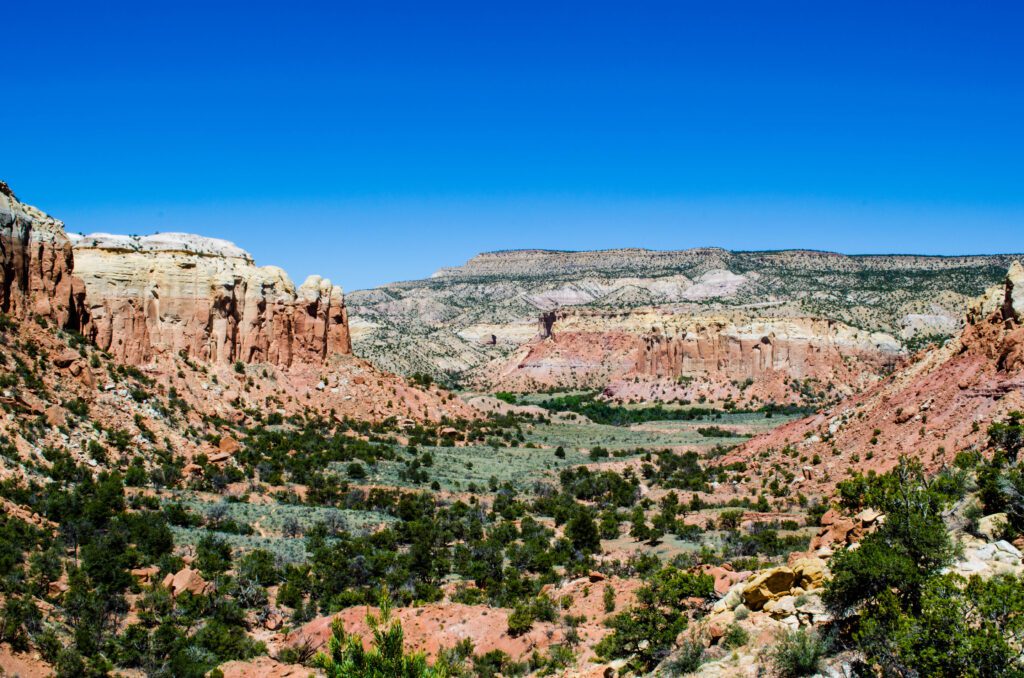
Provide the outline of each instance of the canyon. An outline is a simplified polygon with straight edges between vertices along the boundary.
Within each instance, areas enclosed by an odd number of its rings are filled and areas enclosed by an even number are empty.
[[[887,527],[886,515],[843,484],[913,463],[961,493],[936,526],[962,547],[947,565],[958,576],[1024,575],[1023,538],[1006,524],[1016,516],[976,488],[991,472],[1015,478],[999,445],[1019,441],[1024,398],[1024,267],[1011,256],[860,258],[809,252],[515,252],[484,255],[430,278],[351,294],[315,275],[299,285],[230,242],[183,233],[67,235],[61,222],[22,202],[0,183],[0,538],[10,553],[0,644],[0,669],[26,676],[83,675],[83,664],[130,675],[321,676],[333,639],[348,638],[341,653],[371,647],[385,608],[403,629],[401,652],[423,652],[423,662],[453,662],[461,675],[662,676],[690,656],[701,676],[765,675],[789,633],[812,637],[852,618],[825,603],[835,572]],[[864,648],[819,656],[825,675],[839,675]],[[458,392],[431,383],[434,377],[461,383]]]
[[[481,370],[478,382],[494,390],[528,391],[551,389],[576,389],[599,390],[610,400],[647,402],[654,400],[768,402],[783,404],[803,402],[808,386],[826,392],[829,397],[841,397],[864,389],[901,359],[903,352],[900,342],[886,333],[860,331],[841,323],[817,318],[750,318],[741,314],[696,316],[649,308],[624,311],[568,309],[553,314],[536,339],[525,342],[507,357],[495,359]]]
[[[929,343],[945,341],[959,332],[970,301],[1003,276],[1016,255],[937,257],[905,255],[852,256],[812,251],[740,252],[703,248],[678,251],[628,249],[585,252],[526,250],[479,254],[462,266],[442,269],[427,279],[394,283],[348,294],[354,352],[385,369],[402,374],[426,373],[443,382],[484,389],[519,391],[533,387],[607,389],[608,396],[625,400],[713,398],[806,400],[798,388],[783,383],[819,379],[831,396],[849,395],[875,382],[900,359]],[[749,378],[768,385],[756,390],[736,387]]]
[[[797,478],[796,484],[805,493],[827,493],[850,474],[870,470],[882,473],[892,469],[902,455],[910,455],[932,473],[951,466],[958,451],[984,448],[989,425],[1024,407],[1024,265],[1014,261],[1001,282],[991,287],[967,308],[963,332],[942,346],[919,352],[904,366],[862,393],[799,420],[781,426],[742,445],[724,458],[723,463],[748,463],[759,477]]]

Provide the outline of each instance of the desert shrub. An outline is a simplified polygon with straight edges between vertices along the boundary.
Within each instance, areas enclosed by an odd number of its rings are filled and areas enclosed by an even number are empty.
[[[865,612],[854,638],[869,659],[887,675],[957,675],[1011,676],[1020,675],[1018,642],[1024,629],[1024,593],[1021,580],[1011,575],[1004,575],[985,580],[975,576],[968,581],[954,575],[942,575],[930,579],[923,588],[920,611],[902,609],[891,599],[887,605],[873,606]],[[978,667],[985,667],[979,674]]]
[[[927,480],[919,462],[902,458],[895,470],[883,476],[858,477],[849,482],[859,488],[868,503],[884,512],[887,517],[880,529],[864,538],[858,549],[840,551],[832,560],[833,577],[827,585],[823,599],[838,615],[862,604],[872,604],[884,592],[895,592],[901,603],[915,609],[919,607],[920,592],[925,582],[953,560],[953,547],[942,518],[942,512],[954,496],[938,479]],[[841,483],[841,491],[850,492],[851,488]]]
[[[404,653],[404,633],[401,623],[391,618],[391,604],[386,596],[381,598],[379,615],[368,614],[366,618],[373,635],[373,642],[370,650],[365,650],[361,639],[346,633],[340,621],[336,620],[332,626],[332,633],[325,651],[318,653],[313,660],[313,665],[323,670],[328,678],[440,678],[447,675],[447,671],[429,666],[424,653]]]
[[[693,574],[670,566],[661,569],[650,576],[649,583],[637,591],[637,604],[607,620],[605,624],[614,630],[594,648],[599,656],[611,658],[627,658],[630,669],[639,672],[648,672],[668,656],[670,650],[679,634],[686,628],[687,618],[682,605],[687,598],[711,596],[714,582],[710,576]]]
[[[859,614],[848,620],[852,638],[872,668],[883,675],[977,675],[990,676],[1019,675],[1019,641],[1024,633],[1024,591],[1018,578],[1006,575],[983,580],[974,576],[969,580],[942,571],[952,559],[953,550],[940,513],[951,501],[949,480],[926,481],[919,467],[903,459],[892,473],[868,480],[863,487],[888,516],[881,529],[864,538],[859,549],[839,553],[832,561],[833,578],[826,586],[823,600],[839,614],[855,608]]]
[[[728,649],[732,649],[744,646],[749,642],[749,633],[743,627],[736,623],[729,624],[722,639],[723,646]]]
[[[520,605],[515,608],[509,616],[507,624],[509,636],[517,637],[529,631],[533,627],[534,619],[531,609],[526,605]]]
[[[816,632],[801,629],[784,633],[771,652],[773,665],[778,675],[782,678],[797,678],[818,673],[821,661],[827,650],[827,644]]]
[[[665,673],[669,676],[684,676],[696,672],[704,662],[704,648],[702,643],[696,639],[688,638],[683,640],[674,656],[665,663]]]
[[[605,613],[610,613],[614,611],[616,606],[616,595],[614,587],[610,584],[606,584],[603,591],[603,606]]]

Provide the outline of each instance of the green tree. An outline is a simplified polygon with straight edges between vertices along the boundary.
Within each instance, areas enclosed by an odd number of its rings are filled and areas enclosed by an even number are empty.
[[[630,670],[647,673],[667,657],[676,639],[688,624],[683,602],[690,598],[712,596],[714,589],[712,576],[701,574],[694,574],[669,566],[657,571],[651,576],[647,585],[637,591],[637,604],[608,619],[606,623],[614,632],[606,637],[594,648],[599,656],[609,658],[628,658]]]
[[[364,650],[361,638],[346,633],[339,619],[332,624],[332,635],[328,642],[327,649],[314,657],[313,664],[323,670],[328,678],[445,678],[450,674],[444,665],[430,666],[423,653],[404,653],[404,633],[400,621],[392,619],[390,599],[386,593],[381,595],[379,615],[368,614],[366,618],[373,635],[372,648]]]
[[[585,508],[578,508],[565,526],[565,535],[577,550],[586,553],[594,553],[600,550],[600,535],[596,524],[589,510]]]
[[[858,613],[848,618],[852,638],[876,674],[887,676],[1024,676],[1019,654],[1024,638],[1024,586],[1019,578],[1007,575],[984,580],[974,576],[969,580],[942,571],[952,559],[953,549],[940,512],[956,498],[959,482],[945,474],[926,480],[920,465],[903,459],[895,470],[885,476],[857,478],[840,492],[847,500],[879,507],[887,513],[883,527],[863,539],[858,549],[842,551],[831,560],[833,579],[825,585],[824,600],[840,616],[854,610]]]
[[[860,477],[850,481],[860,487],[861,497],[887,515],[880,529],[864,538],[856,550],[842,550],[834,556],[830,565],[834,576],[825,589],[823,600],[839,615],[863,604],[875,604],[883,593],[894,593],[900,604],[916,610],[920,608],[920,594],[924,583],[952,561],[953,547],[940,513],[952,499],[939,479],[927,480],[919,462],[901,458],[898,467],[885,476],[864,478]]]

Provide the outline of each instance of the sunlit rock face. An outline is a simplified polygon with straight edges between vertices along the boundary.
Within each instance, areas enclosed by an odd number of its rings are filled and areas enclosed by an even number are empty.
[[[100,234],[72,237],[76,270],[84,281],[95,340],[100,347],[127,362],[138,365],[164,353],[182,354],[212,363],[257,362],[286,366],[297,362],[318,364],[334,353],[351,353],[347,314],[342,289],[315,275],[297,288],[282,269],[272,266],[257,267],[248,253],[227,241],[180,233],[168,233],[141,237]]]
[[[63,328],[81,331],[88,323],[84,302],[85,290],[81,280],[73,275],[74,263],[71,243],[65,234],[62,222],[51,217],[35,207],[21,203],[5,183],[0,181],[0,311],[16,319],[24,319],[32,316],[54,322]]]

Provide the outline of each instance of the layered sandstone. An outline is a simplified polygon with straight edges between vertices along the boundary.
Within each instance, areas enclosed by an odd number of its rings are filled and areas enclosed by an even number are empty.
[[[794,486],[806,493],[827,491],[854,470],[886,471],[904,454],[918,458],[930,472],[950,464],[958,451],[971,448],[984,448],[988,424],[1015,410],[1024,409],[1024,267],[1015,262],[1001,283],[987,291],[968,311],[963,333],[943,346],[920,352],[912,362],[866,392],[808,418],[795,421],[754,439],[723,459],[724,464],[742,460],[752,466],[750,477],[759,479],[745,490],[757,492],[761,482],[786,473],[796,478]]]
[[[347,313],[341,288],[317,276],[311,276],[297,289],[283,270],[273,266],[257,267],[249,254],[228,241],[179,233],[168,233],[141,237],[104,234],[72,236],[76,271],[84,280],[96,344],[122,361],[140,365],[160,355],[182,355],[217,364],[239,361],[287,366],[296,363],[321,363],[330,355],[351,353]]]
[[[707,387],[717,390],[747,381],[761,400],[788,401],[796,394],[787,384],[793,381],[816,380],[848,395],[872,384],[884,369],[894,364],[901,354],[900,342],[886,333],[861,331],[841,323],[813,318],[772,318],[748,319],[735,314],[703,317],[651,308],[626,311],[575,310],[544,313],[537,337],[506,358],[495,362],[483,371],[487,385],[503,390],[527,390],[539,388],[607,388],[607,396],[650,397],[657,391],[669,398],[686,398]],[[700,395],[714,396],[709,390]]]
[[[575,252],[532,250],[494,252],[478,255],[461,266],[442,269],[428,279],[400,282],[348,295],[347,301],[352,314],[355,352],[386,369],[400,373],[424,372],[469,383],[488,376],[495,361],[509,356],[536,337],[538,316],[577,308],[612,313],[657,308],[666,313],[713,321],[724,316],[739,325],[753,322],[813,318],[834,320],[867,333],[880,332],[899,339],[905,349],[912,352],[930,341],[958,335],[970,301],[1003,276],[1015,255],[936,257],[903,255],[855,256],[811,251],[735,252],[713,248],[674,251],[631,249]]]
[[[34,315],[54,322],[61,327],[80,331],[88,323],[84,301],[85,289],[81,280],[74,275],[74,261],[71,244],[64,232],[62,223],[34,207],[20,203],[6,183],[0,182],[0,311],[13,317],[23,319]]]
[[[0,183],[0,312],[17,321],[14,331],[53,366],[42,374],[48,390],[40,398],[25,386],[4,394],[5,407],[43,417],[55,427],[68,421],[61,402],[78,397],[89,402],[95,417],[111,427],[131,430],[140,421],[189,457],[190,446],[171,421],[138,403],[104,373],[115,374],[118,363],[140,367],[161,393],[173,391],[194,412],[239,422],[247,421],[247,411],[270,409],[282,415],[313,410],[325,416],[378,420],[394,417],[416,420],[474,417],[478,413],[450,394],[437,388],[418,388],[399,376],[383,372],[351,354],[346,307],[341,289],[315,276],[297,288],[278,267],[256,267],[250,255],[226,241],[181,234],[163,234],[143,238],[103,235],[68,237],[61,222],[17,200],[6,184]],[[70,348],[66,334],[54,332],[55,327],[72,330],[93,339],[106,356],[86,344]],[[28,454],[32,451],[14,434],[8,436]],[[18,341],[11,341],[8,352],[18,356]],[[20,357],[27,364],[38,355]],[[107,362],[107,371],[92,364]],[[199,427],[199,417],[189,423]]]

